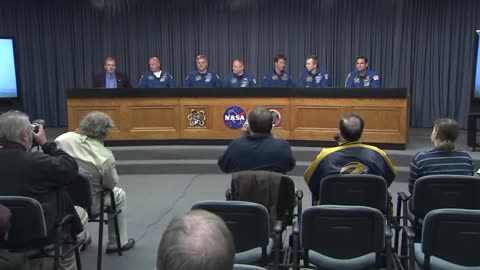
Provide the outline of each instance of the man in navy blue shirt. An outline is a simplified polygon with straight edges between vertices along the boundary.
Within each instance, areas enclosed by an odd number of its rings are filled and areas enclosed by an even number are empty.
[[[285,71],[285,67],[287,62],[287,58],[282,54],[278,54],[274,59],[274,68],[264,76],[262,86],[265,87],[293,87],[294,85],[290,74]]]
[[[218,160],[218,165],[221,170],[228,173],[249,170],[262,170],[283,173],[290,171],[295,167],[296,162],[291,150],[290,146],[286,140],[276,138],[272,136],[272,125],[273,117],[271,112],[266,107],[258,106],[251,110],[248,116],[248,127],[246,135],[232,141],[224,153]]]
[[[300,78],[297,84],[298,87],[306,88],[315,87],[330,87],[329,75],[327,71],[319,66],[319,58],[315,55],[311,55],[306,59],[305,66],[305,70],[300,74]]]
[[[348,74],[345,84],[345,88],[377,88],[381,87],[381,82],[379,74],[376,72],[368,69],[368,59],[364,56],[360,56],[355,59],[356,66],[356,70]]]
[[[138,88],[176,88],[176,83],[172,76],[167,72],[160,70],[160,59],[157,57],[153,57],[149,59],[149,66],[150,70],[144,73],[140,79]]]
[[[241,88],[248,87],[255,87],[256,85],[256,80],[254,76],[244,71],[244,62],[242,59],[238,58],[233,61],[232,70],[234,71],[226,78],[225,83],[225,87],[232,88],[243,87]]]
[[[218,74],[208,69],[208,58],[204,55],[198,55],[196,58],[196,63],[197,69],[193,71],[186,77],[185,82],[185,87],[203,87],[207,88],[212,87],[222,87],[222,82]]]

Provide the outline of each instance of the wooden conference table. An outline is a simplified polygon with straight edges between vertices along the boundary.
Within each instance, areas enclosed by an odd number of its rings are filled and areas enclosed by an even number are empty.
[[[186,88],[164,89],[67,89],[68,127],[70,131],[76,130],[82,117],[89,112],[95,110],[103,111],[111,116],[116,124],[108,140],[114,141],[188,140],[222,140],[235,138],[241,135],[240,127],[249,110],[257,105],[263,105],[273,110],[276,117],[274,132],[280,137],[293,141],[332,141],[338,130],[339,119],[347,112],[356,112],[365,119],[365,128],[362,141],[379,144],[391,144],[402,148],[406,145],[409,122],[409,98],[407,90],[403,88],[351,89],[340,88],[294,89],[266,88],[239,88],[235,89],[209,88]]]

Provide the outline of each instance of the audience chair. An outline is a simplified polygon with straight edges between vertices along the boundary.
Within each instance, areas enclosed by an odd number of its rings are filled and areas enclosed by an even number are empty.
[[[283,229],[287,226],[291,226],[295,217],[294,210],[297,205],[297,213],[302,213],[302,207],[303,191],[299,190],[295,191],[295,186],[294,182],[289,176],[275,172],[263,171],[241,171],[233,174],[230,188],[226,193],[227,200],[246,201],[262,204],[267,209],[271,217],[271,223],[274,224],[278,221],[282,222]],[[243,181],[246,179],[251,179],[251,181]],[[276,178],[280,181],[275,183]],[[267,177],[257,177],[262,175]]]
[[[429,212],[424,219],[421,243],[415,243],[415,234],[410,227],[404,227],[409,241],[408,254],[408,270],[415,270],[415,262],[424,269],[438,269],[447,270],[451,269],[462,270],[467,270],[480,269],[480,258],[479,254],[480,238],[480,210],[452,209],[437,209]]]
[[[410,197],[403,192],[398,193],[397,206],[397,215],[402,221],[402,228],[407,227],[409,221],[411,224],[411,228],[415,233],[417,243],[421,238],[421,232],[425,217],[430,211],[445,208],[472,209],[480,210],[480,178],[469,176],[439,175],[432,175],[419,178],[414,184],[413,192]],[[401,246],[399,250],[401,257],[406,256],[406,240],[403,236]],[[395,231],[395,249],[398,251],[399,230]]]
[[[105,189],[101,192],[100,209],[98,213],[92,212],[92,198],[91,183],[90,176],[81,170],[77,175],[76,179],[68,187],[68,192],[74,204],[83,208],[87,211],[89,218],[89,222],[99,222],[98,254],[97,261],[97,269],[101,270],[102,266],[103,244],[103,231],[104,225],[106,225],[113,220],[115,228],[116,237],[117,239],[118,255],[122,257],[122,254],[117,216],[121,213],[121,210],[116,208],[116,205],[113,191],[109,189]],[[105,207],[104,203],[106,196],[109,196],[111,201],[111,207]],[[105,219],[105,214],[112,214],[109,218]]]
[[[373,208],[362,206],[352,206],[322,205],[308,208],[303,212],[302,224],[300,232],[300,245],[303,250],[303,267],[309,268],[311,264],[320,269],[340,269],[344,270],[353,269],[362,269],[374,267],[379,268],[382,263],[382,259],[381,255],[386,249],[387,255],[387,269],[392,269],[392,253],[391,242],[392,234],[391,230],[385,223],[385,219],[382,213],[378,210]],[[298,233],[298,230],[294,230],[294,234]]]
[[[270,228],[268,211],[265,207],[257,203],[238,201],[202,201],[194,204],[192,210],[200,209],[208,211],[217,215],[223,220],[233,235],[235,246],[235,263],[240,264],[250,264],[259,263],[266,265],[269,257],[272,253],[273,245],[273,241],[270,237]]]
[[[391,224],[392,219],[392,215],[389,202],[388,190],[386,182],[382,177],[374,175],[362,174],[339,174],[327,176],[320,181],[319,199],[318,204],[323,205],[342,205],[365,206],[377,209],[384,214],[389,224]]]
[[[32,259],[37,258],[53,258],[54,262],[54,270],[59,269],[60,260],[74,252],[75,254],[77,269],[81,270],[81,264],[79,248],[84,242],[77,242],[77,235],[71,235],[69,240],[64,242],[63,228],[69,225],[74,216],[68,215],[64,217],[56,223],[54,244],[47,239],[47,231],[42,206],[38,201],[32,198],[17,196],[0,196],[0,203],[10,209],[12,213],[11,222],[11,227],[7,241],[0,243],[0,248],[9,250],[9,252],[22,254]],[[71,244],[70,249],[63,251],[61,246],[65,244]]]

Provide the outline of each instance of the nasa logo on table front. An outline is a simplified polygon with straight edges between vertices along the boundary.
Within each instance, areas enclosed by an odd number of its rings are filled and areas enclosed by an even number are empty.
[[[272,124],[275,127],[279,126],[281,122],[282,118],[282,117],[279,111],[275,109],[269,109],[269,110],[272,114],[273,119]]]
[[[224,113],[224,122],[227,127],[234,129],[238,129],[242,128],[242,127],[247,120],[247,111],[242,108],[238,106],[231,106],[226,109]]]

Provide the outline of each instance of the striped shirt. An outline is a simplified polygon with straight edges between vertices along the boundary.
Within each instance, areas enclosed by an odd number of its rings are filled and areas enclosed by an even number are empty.
[[[411,194],[413,191],[414,182],[419,178],[423,176],[432,175],[473,175],[474,171],[472,158],[470,156],[467,152],[460,150],[447,150],[434,148],[419,153],[415,156],[410,165],[409,190]]]

